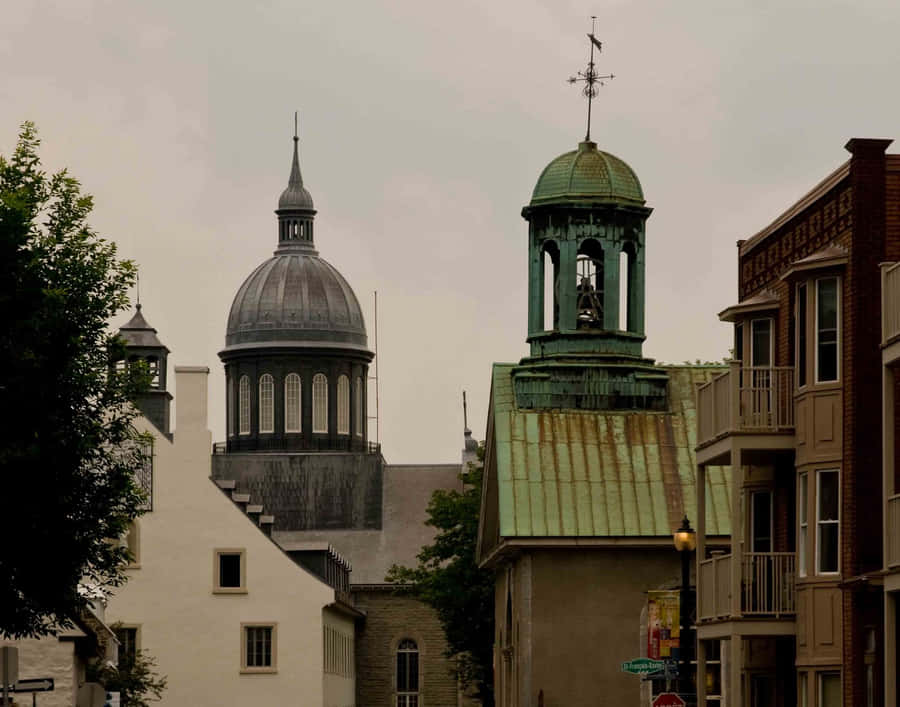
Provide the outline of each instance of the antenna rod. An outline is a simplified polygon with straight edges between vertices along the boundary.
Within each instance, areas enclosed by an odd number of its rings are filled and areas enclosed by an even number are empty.
[[[294,139],[298,141],[298,111],[295,111],[294,118]]]
[[[140,298],[140,283],[139,270],[136,270],[136,304],[138,311],[141,307]]]
[[[588,75],[592,77],[595,73],[594,68],[594,43],[593,39],[594,35],[596,17],[592,15],[592,26],[590,56],[588,70]],[[588,91],[588,106],[586,140],[588,143],[590,140],[591,115],[593,91]],[[588,84],[590,88],[593,86],[592,82]]]
[[[376,443],[380,445],[380,412],[379,389],[379,372],[378,343],[378,318],[377,295],[377,289],[374,292],[374,312],[375,334],[375,365],[376,413]]]

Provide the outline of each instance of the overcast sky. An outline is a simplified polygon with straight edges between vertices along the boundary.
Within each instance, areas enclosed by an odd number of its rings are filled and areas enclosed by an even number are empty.
[[[526,353],[527,227],[520,214],[544,165],[583,139],[586,103],[565,78],[586,65],[591,14],[605,48],[598,69],[616,74],[596,102],[593,135],[601,148],[623,158],[636,170],[653,213],[647,225],[647,355],[665,362],[722,358],[729,349],[730,332],[715,313],[736,301],[736,240],[754,234],[848,157],[843,146],[849,137],[900,137],[900,91],[897,87],[900,2],[614,1],[599,2],[462,0],[453,2],[147,1],[4,2],[0,33],[0,153],[11,151],[21,121],[34,120],[43,139],[42,158],[47,169],[70,168],[96,200],[92,224],[140,266],[143,312],[172,352],[169,363],[210,367],[210,423],[215,440],[224,439],[224,377],[219,359],[229,305],[242,280],[275,249],[274,209],[289,174],[293,110],[301,111],[301,167],[317,209],[316,246],[353,286],[366,314],[370,345],[374,345],[373,291],[378,290],[381,438],[386,459],[394,463],[458,461],[462,440],[461,390],[468,390],[470,427],[483,439],[491,361],[516,361]]]

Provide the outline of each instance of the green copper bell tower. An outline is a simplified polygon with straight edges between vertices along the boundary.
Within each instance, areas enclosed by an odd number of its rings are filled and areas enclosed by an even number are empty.
[[[645,224],[652,210],[646,205],[641,185],[634,171],[621,159],[598,149],[595,143],[586,139],[574,150],[552,160],[540,174],[529,204],[521,212],[528,223],[529,273],[528,338],[530,353],[513,372],[518,405],[537,408],[628,409],[665,410],[667,374],[642,355],[645,313]]]

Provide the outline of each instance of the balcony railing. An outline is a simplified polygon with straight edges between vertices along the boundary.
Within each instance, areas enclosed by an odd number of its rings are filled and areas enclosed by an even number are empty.
[[[796,563],[795,553],[775,552],[771,553],[744,553],[742,562],[741,589],[741,615],[752,617],[774,617],[793,616],[796,612],[796,593],[795,589]],[[733,616],[731,584],[731,555],[724,555],[700,562],[700,595],[699,616],[701,620],[719,619]]]
[[[896,494],[888,498],[887,505],[887,524],[886,522],[887,534],[886,542],[887,550],[887,563],[888,567],[896,567],[900,566],[900,494]]]
[[[883,343],[888,343],[900,334],[900,262],[882,270],[882,335]]]
[[[731,563],[732,555],[714,555],[711,559],[700,562],[699,598],[700,602],[698,613],[700,620],[720,618],[725,618],[731,614]]]
[[[767,433],[792,431],[794,427],[794,367],[759,367],[741,366],[739,362],[734,362],[728,371],[698,387],[698,446],[708,443],[728,434],[743,432]]]

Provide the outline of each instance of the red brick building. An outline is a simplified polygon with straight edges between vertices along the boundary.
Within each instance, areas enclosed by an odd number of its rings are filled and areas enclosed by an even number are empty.
[[[885,692],[897,666],[885,667],[881,374],[881,295],[879,263],[900,260],[900,155],[884,154],[891,141],[854,138],[845,145],[851,157],[765,228],[738,244],[738,302],[718,314],[735,329],[734,361],[729,372],[698,388],[698,520],[704,519],[706,466],[732,465],[732,545],[730,554],[716,555],[705,551],[705,527],[698,527],[698,644],[700,704],[720,704],[706,699],[706,692],[719,692],[731,707],[743,705],[886,705]]]

